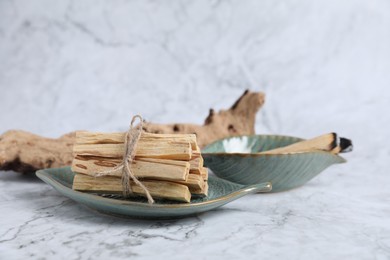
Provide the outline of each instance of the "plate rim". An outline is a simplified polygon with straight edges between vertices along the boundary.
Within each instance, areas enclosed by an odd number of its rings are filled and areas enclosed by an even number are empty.
[[[63,167],[60,168],[43,169],[36,171],[36,176],[57,190],[62,190],[65,194],[74,195],[78,195],[82,197],[91,199],[97,201],[99,201],[113,205],[124,206],[133,206],[151,209],[155,208],[160,209],[180,209],[195,208],[214,204],[223,201],[229,201],[229,199],[235,198],[240,195],[246,195],[251,193],[262,192],[269,192],[272,188],[272,184],[268,182],[250,185],[244,185],[232,182],[233,184],[242,186],[242,188],[236,191],[221,197],[214,199],[201,202],[191,203],[160,204],[156,203],[155,204],[151,204],[143,202],[137,202],[129,200],[120,200],[109,198],[107,198],[93,194],[77,191],[70,188],[59,182],[54,178],[48,174],[47,170],[59,169],[65,169],[71,167]],[[219,177],[209,176],[212,178],[217,178]],[[222,179],[224,181],[231,182],[226,180]]]

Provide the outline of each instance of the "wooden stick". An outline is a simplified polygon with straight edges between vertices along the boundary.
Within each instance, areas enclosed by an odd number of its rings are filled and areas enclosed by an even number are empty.
[[[202,167],[201,170],[201,175],[203,179],[207,181],[208,179],[208,168],[204,167]]]
[[[195,159],[196,158],[201,157],[201,152],[199,151],[200,152],[194,151],[192,151],[192,155],[191,159]]]
[[[184,160],[190,160],[192,155],[192,151],[190,143],[182,142],[138,142],[136,150],[136,158],[146,157],[151,158],[169,159]],[[119,144],[75,144],[73,148],[74,155],[85,156],[94,156],[112,158],[122,158],[124,151],[124,144],[123,143]]]
[[[193,189],[192,188],[191,193],[195,195],[208,196],[208,188],[209,190],[208,182],[204,182],[204,184],[202,188],[198,189]]]
[[[138,178],[149,179],[173,181],[186,181],[188,178],[190,166],[190,162],[172,160],[150,159],[146,159],[135,160],[132,165],[133,174]],[[121,163],[121,159],[110,159],[97,157],[87,158],[89,157],[76,156],[72,163],[72,171],[95,177],[98,172],[102,172],[110,170]],[[118,171],[108,175],[111,176],[121,177],[123,172]]]
[[[76,174],[74,178],[73,185],[73,190],[101,193],[106,193],[111,194],[115,193],[119,194],[123,192],[122,187],[121,179],[114,177],[108,176],[100,177],[96,178],[82,174]],[[188,187],[184,185],[170,182],[146,180],[142,182],[149,191],[151,195],[155,198],[160,198],[173,200],[185,202],[190,202],[191,194]],[[131,188],[134,194],[144,196],[144,190],[138,186],[132,183]]]
[[[111,133],[95,132],[81,131],[76,132],[76,144],[119,144],[124,143],[125,133],[119,132]],[[155,134],[143,132],[141,135],[139,142],[141,143],[144,142],[189,142],[191,145],[192,150],[198,151],[199,149],[196,143],[196,135],[192,134]]]
[[[156,163],[165,164],[169,165],[185,167],[190,169],[190,163],[189,161],[173,160],[167,159],[163,159],[142,157],[137,159],[136,160],[136,161],[140,161]]]
[[[202,189],[202,188],[204,185],[204,180],[201,175],[193,174],[189,174],[188,177],[189,178],[185,181],[174,181],[176,182],[185,185],[189,187],[191,192],[193,191],[191,190],[197,190]]]
[[[141,136],[141,140],[144,139],[148,141],[156,141],[163,140],[173,142],[189,142],[191,145],[192,150],[196,151],[200,151],[200,149],[197,144],[196,134],[155,134],[144,132],[143,132]]]
[[[291,153],[302,152],[316,150],[331,151],[337,147],[338,145],[338,138],[336,134],[334,133],[330,133],[328,134],[322,135],[318,137],[289,145],[284,147],[278,148],[271,150],[262,152],[259,154],[272,154]]]
[[[100,132],[78,131],[76,133],[76,137],[75,144],[119,144],[124,143],[125,135],[127,133],[121,132],[116,132],[108,133]]]
[[[197,174],[201,174],[201,169],[203,166],[204,162],[203,157],[199,156],[199,157],[192,159],[189,161],[190,165],[190,169],[191,173]]]

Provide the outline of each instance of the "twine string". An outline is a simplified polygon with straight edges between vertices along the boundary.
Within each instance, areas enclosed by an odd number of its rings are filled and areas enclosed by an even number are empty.
[[[131,186],[131,181],[133,181],[137,186],[141,187],[145,194],[148,200],[148,204],[153,204],[154,201],[149,191],[142,182],[139,181],[137,177],[133,173],[131,167],[135,157],[136,148],[139,140],[141,136],[143,128],[143,118],[139,115],[135,115],[132,119],[129,130],[125,133],[124,148],[125,148],[123,158],[121,163],[115,167],[111,169],[106,171],[99,172],[95,175],[98,177],[111,175],[118,172],[122,172],[122,178],[123,196],[127,198],[133,193]],[[137,118],[140,122],[137,127],[133,126]]]

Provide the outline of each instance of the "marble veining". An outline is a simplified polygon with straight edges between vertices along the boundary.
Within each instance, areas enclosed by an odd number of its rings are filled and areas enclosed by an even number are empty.
[[[388,0],[254,1],[119,1],[65,0],[54,3],[47,0],[24,1],[18,0],[0,0],[0,133],[12,129],[23,129],[42,135],[54,137],[76,129],[103,131],[125,131],[132,115],[140,113],[148,120],[161,123],[174,122],[202,123],[210,107],[217,109],[228,108],[246,88],[267,93],[265,106],[257,115],[256,132],[264,134],[279,134],[307,138],[333,131],[354,141],[354,152],[346,155],[347,164],[333,166],[301,188],[282,193],[251,195],[211,212],[183,219],[160,221],[125,219],[99,214],[67,199],[34,177],[10,172],[0,172],[0,259],[160,259],[209,259],[210,254],[216,259],[258,259],[265,256],[274,259],[390,259],[390,211],[389,166],[390,144],[387,137],[390,121],[386,111],[390,109],[390,5]]]

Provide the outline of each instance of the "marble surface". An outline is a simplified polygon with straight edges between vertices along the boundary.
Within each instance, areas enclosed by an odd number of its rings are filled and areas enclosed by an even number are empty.
[[[387,137],[390,127],[390,118],[387,111],[390,107],[390,2],[386,0],[274,1],[88,1],[0,0],[0,132],[15,128],[54,137],[76,129],[107,131],[125,130],[132,114],[140,113],[148,120],[156,122],[185,122],[202,123],[210,106],[219,109],[228,107],[246,88],[267,93],[267,102],[257,117],[256,132],[283,134],[309,138],[332,130],[354,140],[355,152],[346,155],[347,164],[333,166],[303,187],[284,193],[248,196],[214,211],[181,220],[155,221],[124,219],[101,215],[69,200],[33,176],[20,175],[14,172],[0,172],[0,259],[140,259],[144,258],[195,259],[223,258],[320,259],[390,259],[390,183],[389,168],[390,144]]]

